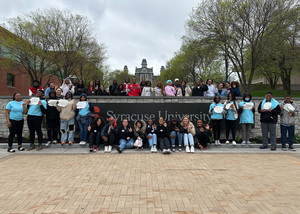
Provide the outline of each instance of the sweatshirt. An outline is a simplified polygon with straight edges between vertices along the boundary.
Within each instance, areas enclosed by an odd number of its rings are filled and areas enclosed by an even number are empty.
[[[63,120],[68,121],[73,118],[75,117],[76,104],[75,100],[71,99],[70,100],[69,98],[68,103],[66,107],[60,107],[58,106],[56,107],[57,109],[60,113],[60,118]]]

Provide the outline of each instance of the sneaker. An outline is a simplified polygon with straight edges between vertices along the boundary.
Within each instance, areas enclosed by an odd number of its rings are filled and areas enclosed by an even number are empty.
[[[98,151],[98,147],[95,147],[93,151],[96,152]]]
[[[267,149],[269,147],[265,146],[261,146],[260,149]]]
[[[218,141],[216,139],[215,141],[215,145],[218,145]]]
[[[204,147],[203,146],[203,150],[206,150],[208,148]]]
[[[169,149],[167,149],[167,154],[171,154],[171,150]]]
[[[83,145],[83,141],[80,141],[79,145]]]
[[[112,146],[108,146],[108,152],[109,154],[112,150]]]
[[[180,144],[179,147],[178,151],[181,152],[182,150],[182,148]]]
[[[9,148],[6,150],[10,153],[14,153],[16,151],[14,149],[10,148]]]
[[[93,147],[90,147],[89,150],[91,152],[93,152]]]
[[[36,146],[32,145],[26,149],[28,150],[26,151],[34,150],[36,148],[34,147]]]
[[[229,144],[230,142],[228,140],[224,143],[226,144]]]
[[[82,144],[80,145],[86,145],[86,141],[82,141]]]
[[[280,148],[284,151],[287,151],[287,147],[286,146],[282,146],[282,148]]]
[[[116,150],[120,153],[122,153],[122,151],[119,146],[116,146]]]
[[[189,153],[190,153],[190,149],[189,146],[186,146],[186,152]]]
[[[107,153],[108,151],[108,146],[105,146],[104,149],[104,153]]]
[[[244,141],[240,144],[244,146],[245,144],[246,146],[246,141]]]
[[[157,149],[155,145],[153,149],[155,154],[156,152],[157,154]]]
[[[25,151],[25,149],[21,146],[19,146],[18,149],[20,151]]]
[[[271,147],[271,151],[275,151],[276,149],[276,147]]]
[[[194,146],[191,146],[191,148],[190,152],[193,153],[195,152]]]
[[[51,142],[54,144],[57,144],[57,140],[55,140]]]
[[[66,142],[62,141],[61,144],[62,145],[66,144]]]
[[[177,151],[175,150],[175,146],[173,146],[172,149],[173,152]]]
[[[289,150],[296,151],[293,146],[289,146]]]
[[[152,154],[154,151],[154,147],[152,145],[150,151]]]
[[[38,145],[36,149],[37,150],[42,150],[43,149],[42,145]]]
[[[218,145],[221,145],[220,140],[218,140]]]
[[[49,141],[44,145],[49,146],[51,146],[49,145],[53,142]]]
[[[234,141],[232,141],[232,145],[236,145],[237,143]]]
[[[167,154],[167,150],[165,149],[163,149],[162,153],[165,154]]]
[[[68,142],[69,145],[73,145],[73,142],[71,141]]]

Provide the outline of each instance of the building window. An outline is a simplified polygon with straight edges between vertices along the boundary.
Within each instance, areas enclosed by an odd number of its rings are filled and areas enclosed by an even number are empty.
[[[7,86],[12,87],[14,87],[15,77],[15,75],[8,73],[7,74]]]

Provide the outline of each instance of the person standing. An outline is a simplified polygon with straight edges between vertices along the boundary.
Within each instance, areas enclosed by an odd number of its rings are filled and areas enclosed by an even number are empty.
[[[24,102],[23,103],[21,94],[17,92],[13,96],[13,101],[10,101],[6,106],[6,111],[5,111],[7,126],[9,128],[8,147],[7,151],[11,153],[15,152],[15,151],[12,146],[13,146],[13,142],[15,135],[17,135],[18,145],[18,151],[22,151],[26,150],[22,147],[22,135],[24,123],[23,114],[27,114],[26,102]]]
[[[143,87],[141,96],[153,96],[154,92],[153,87],[152,89],[151,82],[149,81],[147,81],[145,86]]]
[[[218,91],[217,86],[216,84],[213,84],[213,80],[211,79],[207,79],[206,84],[208,88],[208,90],[204,92],[204,96],[209,97],[215,97],[215,95],[216,95]]]
[[[77,84],[76,88],[75,89],[75,94],[73,94],[79,96],[83,93],[86,93],[86,89],[84,83],[82,79],[80,79]]]
[[[128,87],[128,96],[140,96],[141,92],[141,88],[139,84],[136,84],[136,78],[133,78],[132,81],[132,85],[131,83]]]
[[[93,82],[94,81],[90,81],[88,84],[87,89],[87,94],[85,95],[92,96],[98,95],[96,94],[97,92],[95,88],[95,86]]]
[[[42,132],[41,128],[42,126],[43,116],[46,112],[47,106],[47,102],[43,99],[44,93],[44,91],[39,89],[38,91],[37,89],[37,97],[40,99],[37,105],[30,105],[31,101],[29,99],[27,102],[28,113],[27,116],[27,122],[30,133],[30,145],[28,149],[27,147],[27,151],[33,150],[34,149],[39,150],[43,149],[42,144],[43,135]],[[34,144],[35,132],[37,133],[38,137],[38,145],[36,148]]]
[[[214,98],[214,102],[210,105],[209,112],[210,115],[211,113],[211,119],[213,127],[213,132],[215,141],[215,145],[220,145],[220,139],[222,124],[224,109],[224,105],[220,102],[221,100],[220,96],[215,96]]]
[[[258,107],[258,111],[260,114],[260,118],[261,126],[263,141],[263,146],[260,147],[260,149],[264,149],[268,148],[268,136],[270,133],[271,149],[273,151],[275,151],[277,146],[276,139],[276,126],[278,118],[278,116],[281,112],[281,110],[278,102],[274,99],[273,94],[272,92],[267,92],[265,96],[265,99],[260,103]]]
[[[166,96],[175,96],[176,92],[176,90],[172,85],[172,81],[171,80],[167,80],[166,82],[167,86],[166,85],[165,90]]]
[[[113,82],[109,87],[109,92],[111,96],[116,96],[117,95],[118,85],[116,78],[115,80],[114,78]]]
[[[197,80],[195,85],[193,89],[192,90],[192,96],[204,96],[204,91],[205,93],[208,89],[207,85],[203,84],[205,83],[201,84],[200,80]]]
[[[299,112],[298,107],[291,99],[291,95],[287,94],[286,96],[285,94],[284,100],[280,105],[281,112],[280,115],[281,115],[280,120],[281,137],[282,149],[286,151],[286,144],[288,140],[289,148],[290,150],[294,150],[293,143],[294,143],[295,127],[295,121],[297,116]],[[287,136],[287,132],[288,134],[288,139]]]
[[[55,92],[56,88],[54,84],[55,83],[50,82],[49,85],[49,86],[45,91],[45,95],[46,97],[49,96],[50,91],[54,90]]]
[[[128,94],[128,88],[130,84],[130,79],[128,76],[125,80],[124,85],[123,83],[123,88],[126,93],[127,96]]]
[[[219,83],[217,95],[221,97],[227,97],[228,96],[228,92],[227,91],[224,87],[224,83],[222,82],[220,83]]]
[[[158,80],[157,85],[154,89],[154,96],[164,96],[165,94],[165,90],[163,85],[161,81],[159,81]]]
[[[141,80],[140,85],[141,91],[143,91],[143,89],[147,84],[147,82],[145,78],[142,78],[142,82]]]
[[[234,94],[231,93],[227,95],[227,99],[224,103],[225,112],[225,116],[226,134],[226,140],[225,144],[229,144],[229,135],[231,129],[232,135],[232,145],[236,145],[236,140],[235,142],[236,134],[236,121],[238,118],[238,107],[236,103],[236,99]]]
[[[192,91],[190,87],[187,85],[185,81],[182,81],[181,87],[177,89],[179,90],[177,90],[176,96],[184,96],[189,97]]]
[[[32,87],[29,88],[29,96],[36,96],[37,94],[37,90],[42,90],[44,89],[40,86],[40,82],[37,80],[33,80],[32,83]]]
[[[68,91],[69,93],[69,90],[72,94],[72,96],[75,92],[74,87],[72,83],[69,78],[66,78],[63,83],[61,87],[63,94],[64,97]]]

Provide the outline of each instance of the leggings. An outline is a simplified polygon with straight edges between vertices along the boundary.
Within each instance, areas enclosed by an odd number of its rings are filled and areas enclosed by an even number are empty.
[[[55,120],[47,120],[47,127],[48,141],[50,141],[57,140],[59,127],[59,119]]]
[[[35,132],[37,133],[38,137],[38,144],[41,145],[42,145],[42,133],[41,129],[43,117],[41,116],[30,116],[30,114],[27,118],[27,122],[30,133],[30,144],[33,145],[34,145]]]
[[[226,126],[226,140],[229,140],[229,136],[230,130],[231,128],[232,134],[232,140],[235,141],[236,135],[236,120],[227,120],[226,118],[225,122]]]
[[[220,119],[213,119],[212,122],[213,128],[214,140],[220,140],[221,131],[222,125],[222,120]]]
[[[9,133],[8,144],[9,148],[12,148],[13,142],[13,138],[14,140],[15,135],[17,135],[18,145],[21,146],[22,144],[22,134],[24,122],[24,120],[18,121],[14,120],[10,120],[11,126],[9,129]]]

